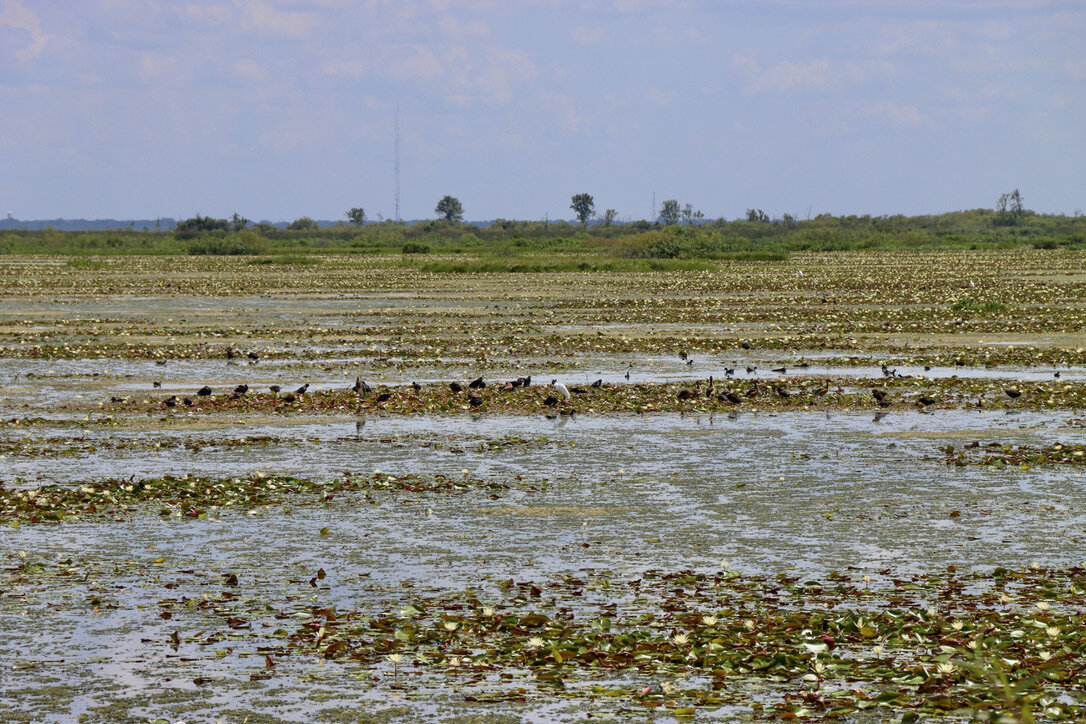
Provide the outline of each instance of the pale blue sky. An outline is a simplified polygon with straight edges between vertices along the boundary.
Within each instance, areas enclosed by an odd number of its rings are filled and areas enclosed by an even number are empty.
[[[442,194],[458,196],[469,218],[571,218],[570,195],[585,191],[623,218],[648,218],[654,197],[692,203],[709,217],[735,218],[752,206],[772,214],[923,213],[992,206],[1000,193],[1018,187],[1030,209],[1069,213],[1086,208],[1086,3],[1081,0],[876,0],[525,0],[243,0],[172,2],[125,0],[0,0],[0,215],[9,210],[18,218],[228,215],[236,211],[252,219],[341,218],[348,207],[362,205],[371,218],[394,215],[393,122],[397,101],[401,116],[401,217],[429,217]]]

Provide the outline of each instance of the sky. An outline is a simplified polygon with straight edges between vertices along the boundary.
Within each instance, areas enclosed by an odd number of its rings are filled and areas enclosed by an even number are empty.
[[[133,0],[0,0],[0,211],[21,218],[142,218],[241,215],[254,220],[342,219],[347,209],[362,206],[370,219],[395,217],[396,112],[399,107],[400,219],[433,218],[436,202],[447,193],[462,201],[466,219],[571,219],[570,196],[589,192],[599,213],[614,208],[619,219],[651,218],[655,204],[674,197],[713,218],[735,218],[756,207],[771,215],[920,214],[993,206],[1000,194],[1019,188],[1027,208],[1050,214],[1086,210],[1086,1],[1073,0],[227,0],[200,2]]]

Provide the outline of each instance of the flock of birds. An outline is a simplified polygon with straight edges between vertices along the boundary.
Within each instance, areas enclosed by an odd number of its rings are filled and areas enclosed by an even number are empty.
[[[743,404],[744,398],[732,388],[717,389],[717,380],[710,375],[703,390],[701,380],[697,380],[693,388],[682,388],[677,394],[678,400],[715,399],[720,402],[735,405]],[[555,407],[577,395],[589,394],[589,389],[578,386],[568,387],[554,378],[550,383],[551,393],[542,401],[546,407]],[[468,404],[472,407],[479,407],[484,403],[479,391],[487,387],[484,377],[480,376],[465,384],[454,381],[448,384],[450,391],[458,394],[466,391]],[[496,384],[497,389],[507,392],[530,387],[532,383],[531,375]],[[880,408],[890,408],[894,401],[890,393],[880,388],[872,388],[871,393]],[[229,347],[226,353],[228,364],[236,364],[235,359],[246,357],[250,364],[256,364],[260,358],[256,352],[239,353]],[[162,401],[163,407],[174,408],[179,404],[190,406],[194,404],[193,397],[174,394]],[[360,397],[365,397],[375,390],[359,376],[348,389]],[[789,399],[794,395],[780,381],[768,380],[766,385],[779,397]],[[296,389],[283,395],[281,399],[291,403],[308,392],[310,385],[306,382]],[[250,385],[243,383],[234,387],[229,399],[238,399],[250,392]],[[917,407],[926,408],[937,403],[936,399],[928,395],[923,395],[915,399]],[[908,378],[883,364],[881,370],[884,378]],[[744,392],[745,398],[753,398],[763,391],[756,382]],[[210,386],[205,385],[195,392],[195,397],[208,397],[215,393]],[[1003,390],[1012,400],[1020,397],[1022,392],[1014,387]],[[822,397],[830,391],[829,386],[822,386],[813,391],[814,397]],[[392,398],[391,392],[380,392],[375,399],[379,404]],[[267,388],[277,399],[282,389],[281,385],[273,384]],[[685,351],[678,355],[689,367],[695,362]],[[734,378],[737,369],[724,366],[725,378]],[[788,367],[782,366],[770,370],[777,375],[787,375]],[[590,384],[588,388],[601,388],[604,384],[602,377]],[[745,366],[747,375],[753,375],[758,371],[756,366]],[[414,391],[421,391],[422,385],[417,382],[411,382]],[[563,408],[561,414],[573,414],[572,408]],[[807,368],[809,364],[801,361],[796,367]],[[123,402],[124,398],[113,397],[112,402]],[[983,394],[975,405],[983,406]],[[836,392],[843,395],[844,389],[837,386]],[[162,384],[156,380],[152,385],[157,388]],[[631,378],[628,370],[624,376],[627,381]],[[924,366],[925,371],[931,370],[931,366]]]

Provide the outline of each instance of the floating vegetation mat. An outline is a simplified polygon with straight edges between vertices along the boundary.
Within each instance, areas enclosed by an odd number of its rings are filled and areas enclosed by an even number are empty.
[[[1061,464],[1082,466],[1086,464],[1086,445],[1055,443],[1041,447],[1022,445],[1017,446],[992,442],[982,446],[978,440],[961,448],[949,445],[944,448],[947,464],[962,466],[973,465],[996,466],[1016,466],[1027,468],[1037,465]]]
[[[491,383],[482,389],[454,391],[447,385],[427,385],[380,388],[362,396],[350,390],[323,390],[300,393],[247,392],[239,395],[222,388],[220,394],[149,397],[113,398],[107,408],[112,411],[164,412],[170,414],[189,412],[239,412],[297,414],[362,414],[370,411],[397,414],[423,414],[494,411],[507,414],[593,412],[725,411],[739,409],[794,409],[808,407],[832,409],[922,409],[959,408],[1017,409],[1086,408],[1086,383],[1020,382],[1009,388],[1005,380],[976,378],[927,378],[897,377],[877,381],[809,376],[765,379],[694,379],[683,383],[570,385],[568,401],[548,384],[507,389],[507,383]]]
[[[97,480],[74,485],[46,485],[34,488],[0,488],[0,522],[40,522],[71,520],[97,516],[102,519],[115,519],[153,505],[161,516],[181,515],[197,518],[206,517],[210,508],[254,508],[268,506],[303,506],[330,502],[343,493],[366,493],[363,501],[371,500],[374,493],[456,493],[472,490],[486,490],[494,499],[515,485],[531,493],[546,487],[546,481],[529,485],[517,476],[509,481],[485,480],[467,476],[423,475],[393,475],[377,472],[369,476],[345,475],[339,478],[323,481],[257,474],[242,478],[205,479],[187,475],[138,480]]]
[[[1034,568],[961,574],[951,567],[942,572],[896,578],[891,571],[831,573],[822,579],[746,576],[725,567],[718,573],[647,571],[632,579],[592,570],[535,581],[480,580],[476,589],[459,592],[366,586],[322,568],[296,582],[313,595],[270,594],[243,574],[186,570],[156,575],[150,584],[170,589],[144,614],[170,632],[163,638],[143,639],[143,646],[189,662],[247,660],[232,675],[196,676],[195,685],[230,691],[248,681],[293,677],[306,662],[324,662],[317,680],[349,679],[356,698],[372,691],[421,700],[451,693],[466,702],[539,706],[549,701],[573,701],[618,715],[656,712],[682,718],[717,711],[761,719],[916,721],[928,717],[986,721],[1081,720],[1086,714],[1082,675],[1086,667],[1086,569]],[[58,576],[71,581],[104,574],[67,560],[53,566],[29,557],[3,572],[3,586],[19,597]],[[115,596],[94,594],[88,603],[95,611],[123,606]],[[344,598],[343,585],[358,607],[336,606],[329,600]],[[34,660],[24,659],[14,670],[35,668]]]

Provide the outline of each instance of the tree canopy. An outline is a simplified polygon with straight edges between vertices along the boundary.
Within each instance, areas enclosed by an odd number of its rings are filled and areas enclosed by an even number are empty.
[[[463,220],[463,207],[460,201],[456,198],[446,194],[437,204],[434,211],[448,221],[455,221],[459,222]]]
[[[593,196],[584,192],[571,197],[571,206],[581,224],[585,225],[587,222],[595,213]]]

